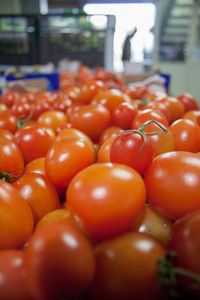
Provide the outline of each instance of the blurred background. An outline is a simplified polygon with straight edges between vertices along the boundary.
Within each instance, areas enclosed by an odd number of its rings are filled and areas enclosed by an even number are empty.
[[[32,74],[37,73],[49,73],[76,72],[80,65],[88,66],[92,70],[101,67],[109,71],[113,71],[123,76],[127,84],[144,81],[156,74],[161,74],[168,79],[168,90],[172,95],[177,95],[184,91],[190,93],[198,99],[200,92],[200,86],[198,82],[200,75],[200,0],[142,0],[138,1],[98,0],[2,0],[0,4],[0,71],[2,75],[0,79],[0,85],[3,80],[5,74],[22,73]],[[126,37],[136,28],[135,33],[125,46]],[[122,59],[123,50],[130,52],[126,59]]]

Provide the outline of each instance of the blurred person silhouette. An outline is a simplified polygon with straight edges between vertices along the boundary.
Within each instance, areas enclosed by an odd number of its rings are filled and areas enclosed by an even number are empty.
[[[137,31],[137,30],[136,26],[129,34],[128,33],[124,41],[123,46],[122,55],[122,59],[124,67],[124,72],[126,68],[126,65],[129,61],[130,63],[131,55],[131,43],[130,41],[134,36]]]

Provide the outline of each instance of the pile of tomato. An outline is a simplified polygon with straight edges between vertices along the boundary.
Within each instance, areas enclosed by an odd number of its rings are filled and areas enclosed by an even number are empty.
[[[149,92],[145,86],[127,87],[116,74],[109,74],[100,69],[92,76],[85,67],[75,79],[63,75],[61,90],[53,92],[40,92],[28,91],[21,93],[10,91],[2,95],[0,103],[0,299],[5,300],[126,300],[199,299],[200,295],[200,146],[200,113],[197,100],[189,94],[184,93],[175,97],[163,92]]]

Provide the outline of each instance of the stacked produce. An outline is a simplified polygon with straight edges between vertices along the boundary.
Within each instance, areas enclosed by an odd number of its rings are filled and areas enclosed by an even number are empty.
[[[54,92],[7,92],[2,96],[0,106],[0,280],[0,299],[41,300],[59,300],[63,299],[78,300],[119,300],[200,299],[200,245],[198,233],[200,228],[200,113],[197,100],[187,93],[174,97],[163,92],[150,93],[144,85],[133,88],[125,86],[122,79],[116,74],[99,69],[92,73],[83,66],[76,75],[65,74],[61,78],[61,90]]]

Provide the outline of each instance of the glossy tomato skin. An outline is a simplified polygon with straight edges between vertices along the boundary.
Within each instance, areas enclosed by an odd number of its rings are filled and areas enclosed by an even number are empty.
[[[134,170],[124,165],[107,163],[99,163],[86,168],[78,173],[69,184],[66,194],[66,198],[69,209],[79,217],[91,237],[98,240],[107,239],[122,233],[130,229],[135,219],[142,210],[146,199],[146,193],[143,180],[139,174]]]
[[[51,137],[44,128],[36,127],[27,127],[29,128],[24,128],[20,129],[15,133],[14,137],[14,141],[21,151],[23,155],[25,162],[26,163],[27,163],[37,158],[45,156],[46,154],[53,142]]]
[[[33,300],[33,298],[27,286],[25,270],[24,265],[24,254],[22,250],[15,250],[11,249],[13,250],[1,250],[0,253],[0,272],[1,276],[0,287],[0,299],[5,300]]]
[[[0,154],[1,152],[0,159],[0,164],[1,170],[2,172],[13,171],[9,174],[12,176],[19,176],[23,174],[24,168],[24,159],[22,154],[20,150],[14,142],[1,138],[0,139]]]
[[[29,285],[36,299],[52,300],[65,298],[76,299],[76,297],[87,289],[93,279],[95,267],[94,255],[90,243],[80,232],[77,228],[72,225],[67,224],[57,224],[47,224],[39,228],[35,232],[31,238],[25,250],[25,266]]]
[[[160,111],[149,108],[139,112],[135,118],[133,120],[131,127],[133,129],[138,129],[140,126],[149,121],[154,120],[164,125],[164,126],[168,126],[168,122],[164,114],[163,115]]]
[[[76,139],[66,140],[68,139],[61,140],[52,145],[47,154],[45,160],[45,167],[47,175],[53,183],[59,186],[66,187],[70,181],[79,171],[93,163],[93,154],[91,149],[87,142],[83,139],[75,138]]]
[[[179,94],[177,98],[178,98],[178,99],[184,106],[185,112],[192,110],[197,110],[199,109],[197,100],[190,94],[188,93],[182,93],[180,94]]]
[[[0,127],[1,129],[5,129],[11,132],[11,133],[15,133],[17,129],[17,117],[10,113],[6,112],[1,112],[0,115]]]
[[[163,258],[165,254],[165,249],[157,240],[146,234],[134,232],[121,235],[115,238],[98,244],[94,249],[96,260],[96,271],[94,280],[91,287],[91,291],[92,299],[97,300],[103,299],[108,300],[123,300],[125,299],[130,300],[134,299],[141,300],[152,300],[165,299],[164,292],[157,279],[157,260]]]
[[[111,119],[111,115],[109,111],[106,107],[95,105],[88,105],[86,106],[81,107],[76,111],[72,112],[69,117],[71,124],[72,122],[72,127],[73,127],[82,131],[90,137],[94,142],[98,142],[99,139],[102,133],[110,124]]]
[[[155,209],[160,211],[162,214],[174,219],[179,218],[187,214],[200,208],[199,196],[200,174],[200,159],[198,155],[193,153],[182,151],[175,151],[171,152],[165,153],[157,157],[150,166],[145,174],[145,183],[147,190],[147,198],[149,202]]]
[[[142,150],[142,144],[143,146],[144,139],[141,134],[136,132],[132,133],[126,133],[126,132],[115,138],[111,146],[110,151],[110,156],[111,162],[116,163],[124,164],[131,167],[141,174],[142,176],[147,169],[153,160],[154,155],[154,151],[149,139],[147,136],[147,141],[145,145]]]
[[[176,151],[183,151],[196,152],[200,151],[200,127],[193,122],[193,121],[186,119],[180,119],[173,122],[170,127],[170,130],[172,134],[174,140],[175,148]]]
[[[28,202],[32,210],[35,222],[36,223],[46,214],[51,211],[60,208],[59,198],[56,190],[52,182],[45,176],[36,173],[34,174],[26,174],[21,177],[16,181],[12,184],[17,188],[24,200]]]
[[[0,229],[1,227],[0,236],[0,249],[16,249],[22,247],[27,241],[32,234],[33,226],[33,215],[31,210],[29,206],[26,202],[22,197],[17,189],[10,184],[0,179],[0,205],[1,209],[0,214]]]
[[[123,102],[115,107],[112,112],[112,121],[115,126],[118,126],[126,130],[126,129],[130,129],[133,121],[135,117],[136,117],[138,113],[138,108],[137,110],[134,106],[127,102]]]
[[[38,121],[37,119],[37,124],[42,127],[49,127],[53,129],[53,130],[57,130],[55,129],[62,124],[67,122],[67,118],[66,114],[60,111],[52,110],[54,111],[49,111],[45,112],[39,116]]]
[[[178,265],[183,268],[191,270],[200,274],[200,263],[199,259],[200,245],[199,237],[200,223],[200,210],[195,211],[195,212],[188,214],[182,218],[176,221],[171,230],[170,238],[168,244],[168,249],[171,250],[176,251],[178,255]]]
[[[7,107],[11,107],[14,103],[19,97],[19,93],[12,91],[10,91],[2,95],[1,102],[7,106]]]

